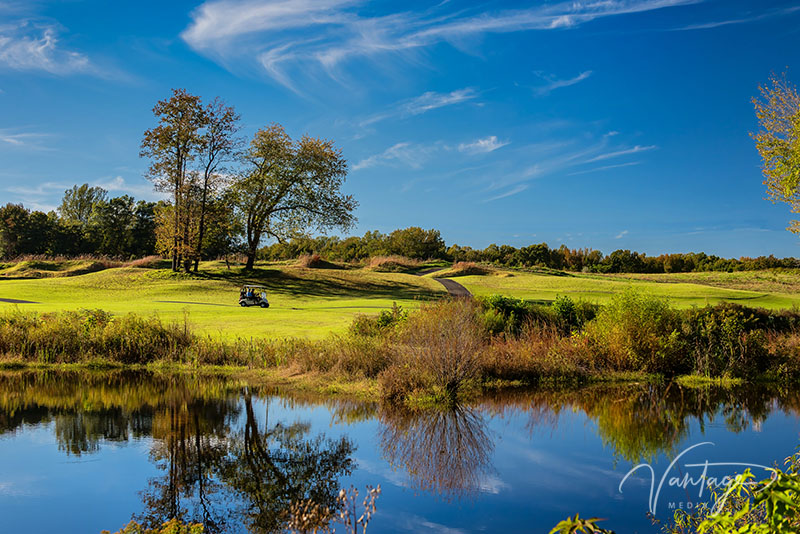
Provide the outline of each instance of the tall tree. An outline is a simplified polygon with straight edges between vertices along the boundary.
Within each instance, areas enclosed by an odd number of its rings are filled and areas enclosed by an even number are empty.
[[[199,226],[197,236],[197,243],[195,248],[194,271],[197,271],[200,258],[204,245],[204,239],[206,232],[206,221],[211,197],[218,192],[223,183],[224,177],[222,173],[224,164],[232,157],[240,142],[236,135],[239,130],[239,124],[240,116],[233,107],[227,105],[220,98],[215,98],[205,109],[207,124],[201,139],[202,142],[200,156],[202,178],[200,184]]]
[[[768,195],[773,202],[784,202],[790,205],[792,213],[800,213],[800,96],[796,88],[784,76],[771,75],[768,85],[760,86],[760,98],[752,98],[760,128],[757,133],[751,134],[755,141],[763,162],[764,183],[767,187]],[[789,230],[795,233],[800,233],[800,221],[795,220],[790,223]]]
[[[191,258],[186,258],[184,252],[188,242],[188,218],[184,217],[184,200],[186,196],[188,167],[189,163],[193,161],[203,143],[201,129],[207,125],[206,112],[202,105],[200,97],[194,96],[183,89],[173,89],[173,96],[166,100],[159,101],[153,109],[153,113],[158,119],[159,125],[146,131],[141,144],[140,156],[150,158],[151,164],[146,175],[155,185],[157,190],[171,193],[173,197],[174,219],[171,252],[173,270],[178,271],[182,263],[187,272],[191,265]]]
[[[280,125],[274,124],[257,132],[244,156],[247,168],[233,186],[236,207],[242,212],[245,224],[247,262],[246,269],[253,269],[257,249],[263,237],[268,236],[282,241],[291,236],[312,229],[323,231],[333,228],[349,229],[354,223],[353,211],[358,205],[351,195],[342,194],[341,189],[347,173],[347,162],[331,141],[305,136],[294,142]]]
[[[107,191],[100,187],[91,187],[86,183],[80,186],[76,185],[65,191],[60,207],[58,209],[59,215],[66,221],[86,225],[91,217],[95,205],[106,200],[107,196]]]

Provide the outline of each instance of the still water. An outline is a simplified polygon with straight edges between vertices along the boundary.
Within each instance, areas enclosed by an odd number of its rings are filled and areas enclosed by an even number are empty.
[[[0,374],[0,533],[96,533],[117,530],[132,519],[154,525],[173,517],[206,523],[206,532],[278,532],[292,503],[308,500],[328,505],[341,487],[382,487],[370,533],[546,532],[567,515],[599,516],[620,533],[658,533],[647,513],[654,506],[656,519],[669,518],[676,507],[691,507],[709,496],[697,485],[678,486],[669,479],[700,478],[705,462],[725,465],[708,466],[706,476],[720,478],[743,470],[729,463],[770,466],[781,463],[798,445],[800,393],[754,385],[728,390],[682,388],[677,385],[634,384],[593,386],[576,390],[536,390],[497,394],[454,409],[415,412],[373,404],[284,394],[218,378],[124,372],[106,373],[9,372]],[[655,491],[666,472],[659,498],[650,499],[651,468]],[[624,476],[638,463],[650,466],[638,469],[619,489]],[[752,469],[760,479],[768,475],[760,468]]]

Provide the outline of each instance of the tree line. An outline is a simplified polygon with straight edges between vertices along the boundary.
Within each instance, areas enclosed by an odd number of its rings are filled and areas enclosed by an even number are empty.
[[[366,232],[362,237],[353,236],[342,238],[335,236],[301,237],[263,247],[259,252],[259,260],[276,261],[292,259],[305,254],[317,254],[329,261],[360,262],[376,256],[396,254],[419,260],[438,259],[448,261],[486,263],[502,267],[523,268],[542,268],[580,272],[615,273],[656,273],[757,270],[780,268],[800,268],[800,260],[793,258],[777,258],[773,255],[756,257],[728,258],[702,253],[680,253],[649,256],[640,252],[618,249],[605,256],[601,251],[589,248],[549,247],[546,242],[522,247],[492,244],[481,250],[455,244],[447,247],[438,230],[412,227],[385,234],[377,231]]]
[[[437,259],[455,262],[475,262],[515,268],[544,268],[577,272],[618,273],[656,273],[759,270],[781,268],[800,268],[800,259],[769,256],[728,258],[702,253],[680,253],[652,256],[625,249],[616,250],[607,255],[590,248],[549,247],[546,242],[522,247],[492,244],[482,249],[454,244],[447,246],[439,230],[414,227],[395,230],[387,234],[370,230],[362,236],[295,236],[252,250],[254,241],[246,236],[244,213],[231,208],[224,197],[213,196],[207,199],[204,218],[206,225],[199,254],[183,257],[195,261],[199,257],[212,259],[232,254],[245,254],[249,260],[278,261],[294,259],[305,254],[317,254],[326,260],[359,263],[377,256],[398,255],[421,260]],[[168,202],[137,201],[128,195],[110,198],[104,189],[83,184],[66,190],[60,206],[52,212],[32,211],[19,204],[10,204],[0,207],[0,258],[9,259],[26,255],[71,256],[94,254],[129,259],[156,254],[168,254],[174,238],[173,227],[174,206]],[[194,226],[188,236],[199,240],[199,228]]]

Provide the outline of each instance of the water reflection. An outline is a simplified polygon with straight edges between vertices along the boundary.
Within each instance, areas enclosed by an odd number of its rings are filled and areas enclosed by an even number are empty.
[[[440,409],[412,410],[395,407],[386,407],[381,413],[380,443],[385,457],[392,466],[401,466],[408,474],[414,486],[422,490],[433,491],[448,498],[462,496],[478,491],[492,473],[491,458],[495,446],[488,433],[485,421],[475,409],[467,406],[455,406]]]
[[[151,527],[175,517],[204,523],[208,533],[245,531],[263,533],[281,531],[292,504],[309,502],[331,507],[343,477],[353,472],[355,444],[345,436],[334,439],[315,431],[307,420],[288,423],[275,416],[277,402],[285,409],[326,404],[332,425],[349,428],[375,420],[381,456],[419,491],[450,499],[476,495],[490,488],[494,475],[495,436],[488,428],[493,419],[506,419],[526,429],[529,437],[555,431],[565,413],[581,412],[592,425],[592,430],[617,459],[636,463],[675,452],[694,427],[703,431],[710,420],[722,421],[729,432],[737,433],[760,426],[775,411],[798,414],[800,398],[796,392],[754,385],[726,389],[681,387],[677,384],[650,384],[598,385],[575,390],[559,389],[502,392],[481,399],[473,405],[431,410],[413,410],[370,403],[281,395],[222,378],[150,373],[0,372],[0,435],[25,431],[29,427],[48,428],[66,456],[94,455],[108,443],[144,438],[157,473],[141,491],[141,507],[135,519]]]

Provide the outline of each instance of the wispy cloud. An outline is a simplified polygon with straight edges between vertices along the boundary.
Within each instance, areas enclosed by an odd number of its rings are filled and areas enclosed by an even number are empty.
[[[380,113],[371,116],[363,120],[358,124],[361,126],[368,126],[387,119],[397,117],[401,118],[419,115],[440,108],[458,104],[472,100],[479,95],[473,88],[464,88],[447,93],[426,92],[419,96],[412,99],[403,101],[398,103],[390,109]]]
[[[629,232],[628,230],[624,230],[615,236],[615,239],[621,239],[626,236]]]
[[[566,79],[557,79],[555,76],[539,72],[535,74],[547,82],[545,85],[534,88],[535,94],[539,96],[545,96],[557,89],[572,86],[588,78],[592,75],[592,71],[591,70],[585,71],[572,78]]]
[[[277,82],[296,90],[294,77],[316,78],[315,68],[338,80],[337,69],[346,62],[358,58],[375,60],[388,54],[402,54],[444,42],[459,43],[464,39],[485,34],[527,31],[549,31],[576,27],[600,18],[637,13],[698,3],[703,0],[606,0],[587,2],[565,1],[520,9],[493,11],[456,8],[447,1],[423,12],[395,12],[376,14],[374,8],[360,10],[363,2],[351,0],[208,0],[193,11],[191,24],[180,34],[185,42],[195,50],[229,68],[237,61],[244,60],[258,65]]]
[[[40,144],[42,140],[49,136],[50,134],[29,132],[23,132],[7,129],[0,129],[0,146],[41,150],[47,149]]]
[[[468,143],[460,143],[457,148],[459,152],[470,154],[479,154],[492,152],[509,144],[509,141],[499,141],[495,135],[484,138],[475,140],[474,142]]]
[[[39,26],[24,21],[19,24],[0,27],[0,68],[4,67],[9,69],[23,71],[42,71],[57,75],[66,75],[79,72],[88,72],[92,70],[92,66],[88,57],[83,53],[67,50],[60,46],[57,36],[57,29],[53,26]]]
[[[509,197],[520,193],[528,189],[530,185],[526,184],[520,184],[505,192],[491,197],[482,201],[485,203],[494,201]]]
[[[713,21],[704,23],[692,24],[675,28],[671,28],[671,31],[686,31],[711,29],[724,26],[750,23],[775,17],[787,15],[800,11],[800,6],[796,6],[787,8],[770,10],[764,13],[737,18]]]
[[[568,174],[569,176],[573,176],[591,173],[604,171],[619,168],[639,165],[642,162],[637,161],[619,164],[602,166],[590,169],[573,172]]]
[[[646,146],[636,145],[635,147],[604,153],[587,160],[583,163],[590,163],[614,158],[618,157],[642,152],[652,150],[658,147],[654,145]]]
[[[391,165],[399,163],[413,169],[420,169],[430,153],[436,150],[436,147],[430,146],[412,144],[408,142],[402,142],[394,145],[379,153],[366,158],[353,165],[352,170],[356,171],[382,165]]]

